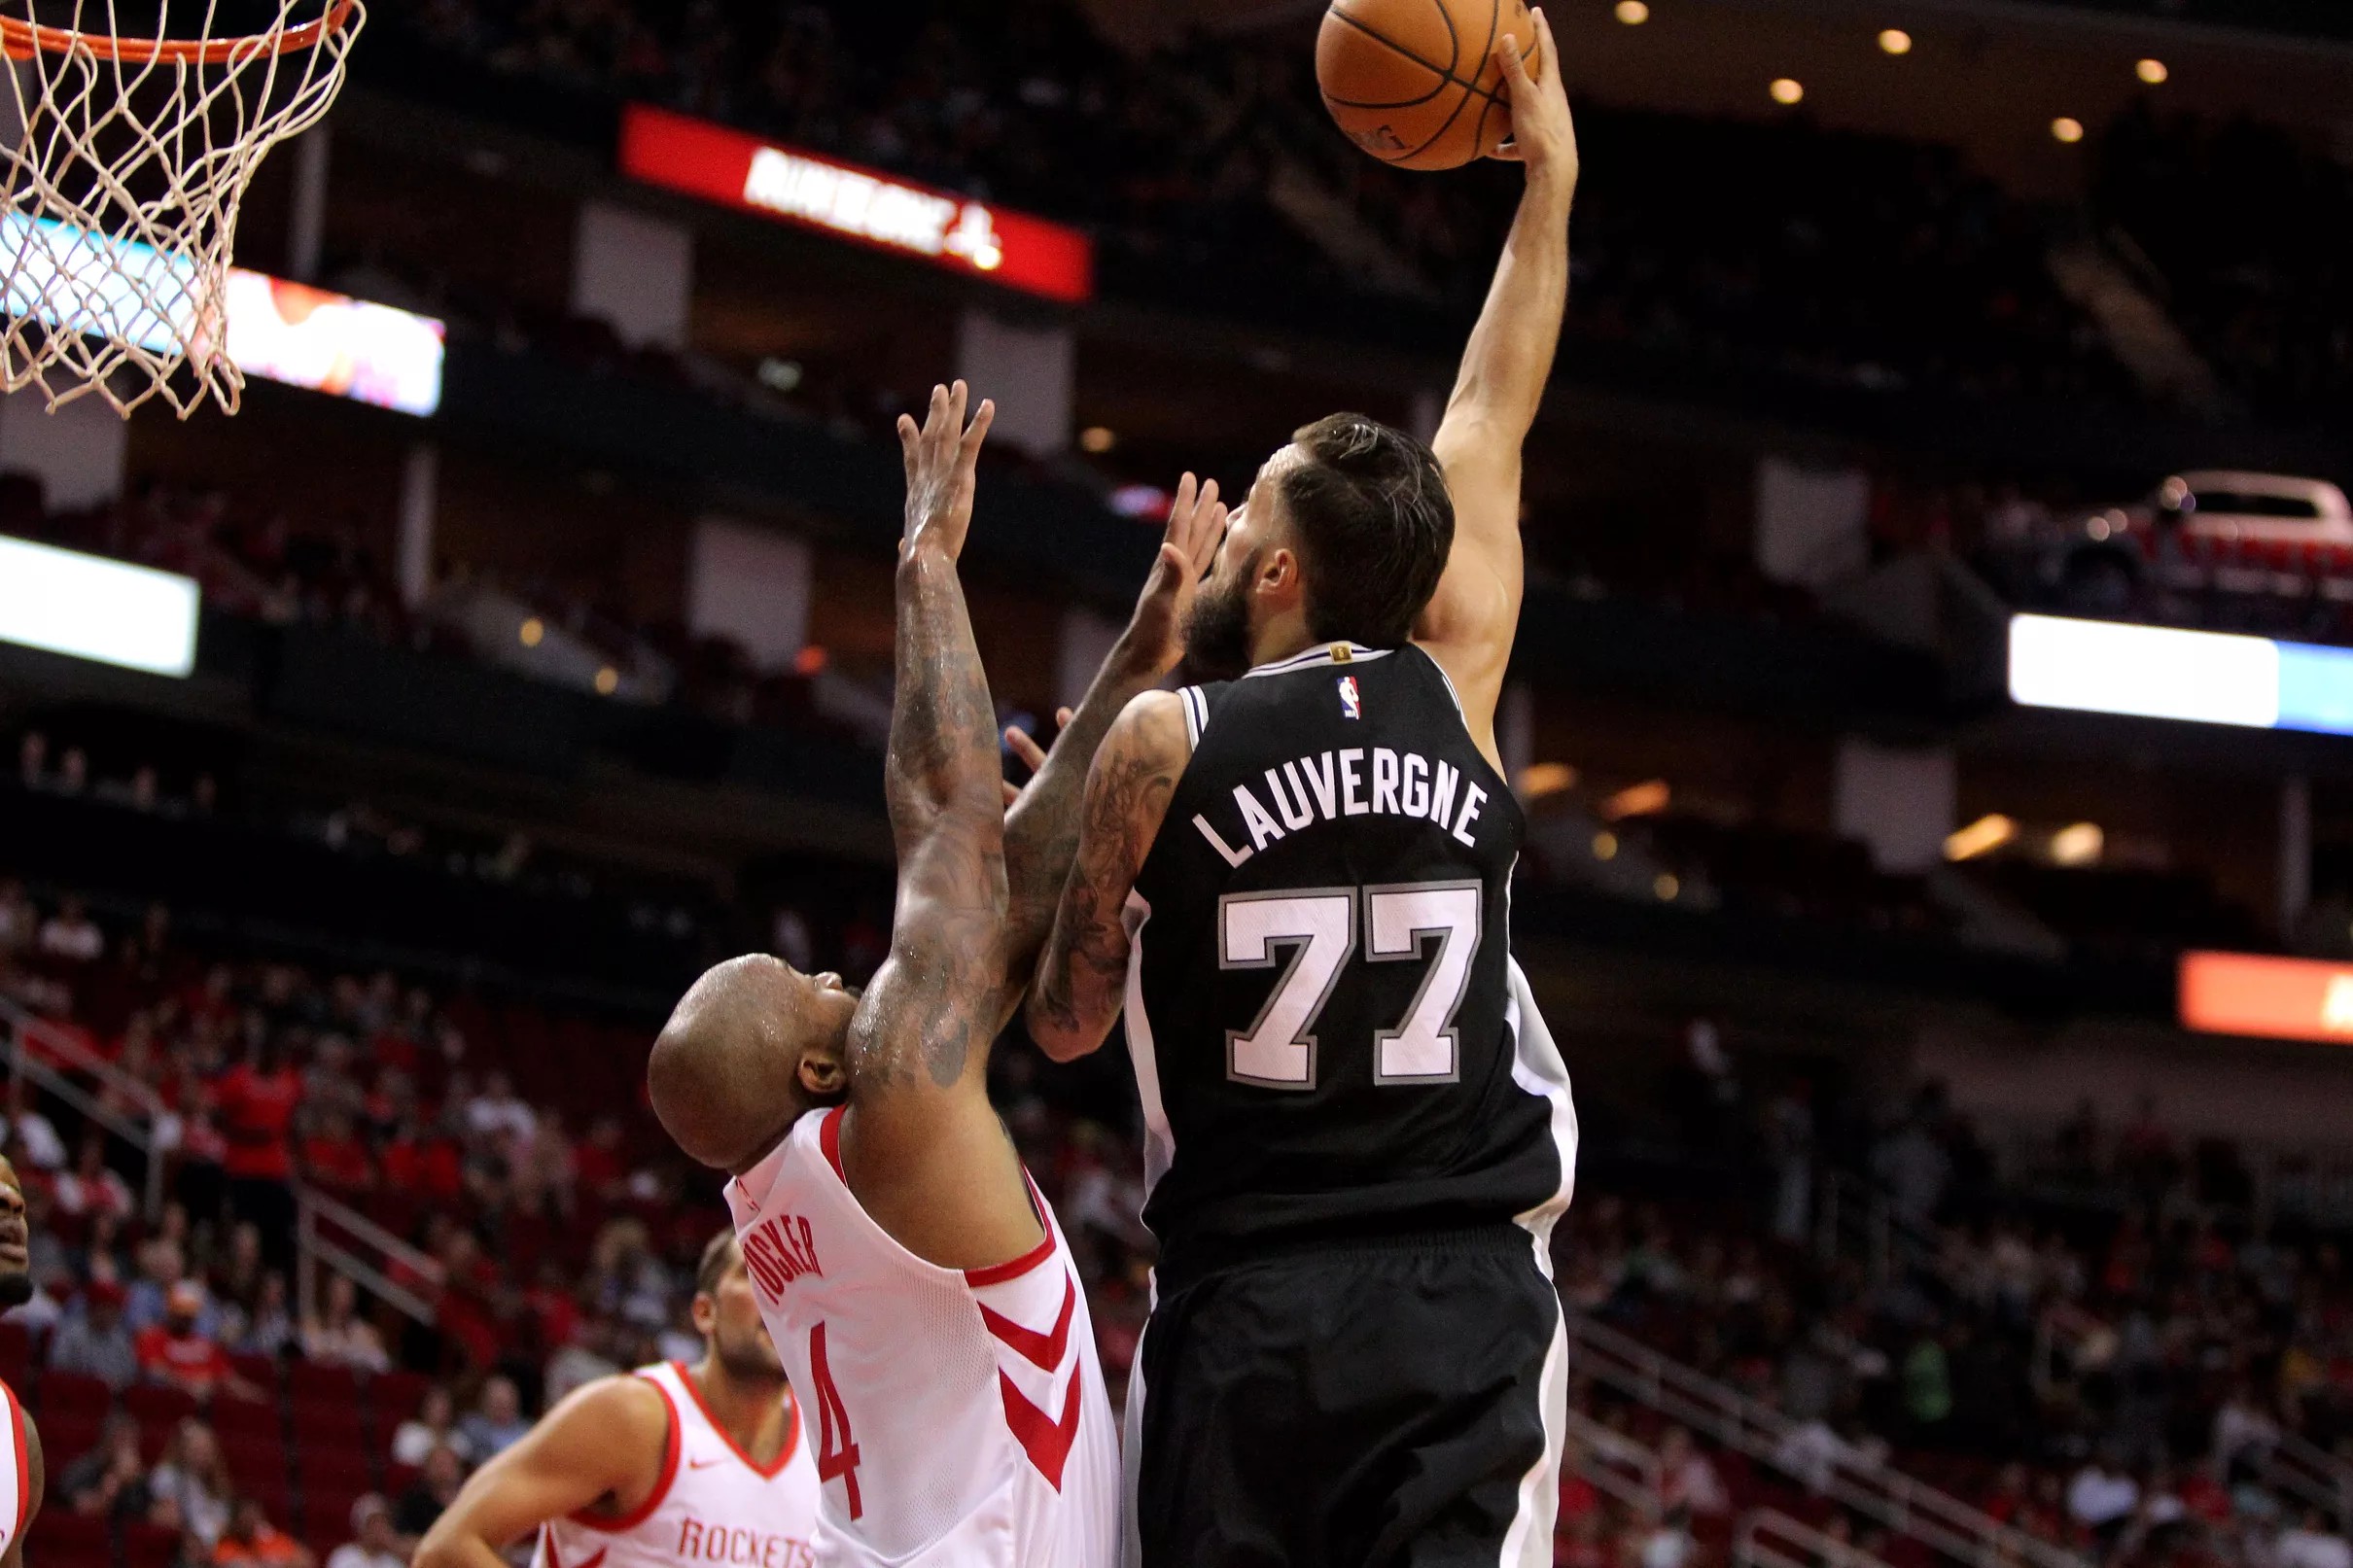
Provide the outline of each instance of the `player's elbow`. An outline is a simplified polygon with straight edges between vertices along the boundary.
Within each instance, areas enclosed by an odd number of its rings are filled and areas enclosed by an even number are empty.
[[[1099,1049],[1107,1031],[1107,1023],[1103,1028],[1091,1029],[1073,1008],[1052,1001],[1042,987],[1032,990],[1024,1008],[1025,1027],[1041,1053],[1056,1063],[1066,1063],[1079,1060]]]

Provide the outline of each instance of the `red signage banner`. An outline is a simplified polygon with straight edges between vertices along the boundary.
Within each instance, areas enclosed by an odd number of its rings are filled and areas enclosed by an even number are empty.
[[[619,161],[623,173],[634,179],[747,212],[804,226],[1055,300],[1078,304],[1093,297],[1093,246],[1088,236],[1076,229],[807,152],[763,141],[744,132],[655,108],[632,104],[624,115]]]
[[[2184,1027],[2200,1031],[2293,1040],[2353,1044],[2353,965],[2212,952],[2190,952],[2182,957],[2179,979],[2180,1017]]]

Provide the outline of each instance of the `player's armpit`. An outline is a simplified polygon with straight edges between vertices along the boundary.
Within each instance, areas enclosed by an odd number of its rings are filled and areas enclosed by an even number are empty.
[[[575,1391],[526,1435],[478,1469],[420,1543],[411,1568],[504,1568],[503,1550],[548,1520],[605,1505],[618,1517],[639,1509],[660,1483],[672,1418],[667,1398],[652,1383],[632,1375],[605,1378]]]
[[[1056,1061],[1071,1061],[1099,1049],[1122,1010],[1130,943],[1124,913],[1135,879],[1162,824],[1173,792],[1190,757],[1181,699],[1173,693],[1150,691],[1130,702],[1106,737],[1090,771],[1077,854],[1024,1013],[1029,1030],[1041,1049]]]

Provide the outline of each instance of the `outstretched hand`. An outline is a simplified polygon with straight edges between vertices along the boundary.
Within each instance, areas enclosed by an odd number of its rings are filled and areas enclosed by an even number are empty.
[[[1499,41],[1493,54],[1502,72],[1512,115],[1512,136],[1492,157],[1527,164],[1531,177],[1540,172],[1566,180],[1573,187],[1580,170],[1579,151],[1558,51],[1549,21],[1541,8],[1532,8],[1530,14],[1537,41],[1537,71],[1532,77],[1517,40],[1508,34]]]
[[[966,416],[969,393],[966,384],[960,379],[950,387],[934,386],[925,421],[919,428],[911,416],[901,415],[896,424],[905,464],[907,493],[901,558],[911,556],[918,548],[938,549],[951,561],[959,558],[969,529],[975,496],[977,459],[995,416],[994,402],[984,400],[967,427]]]
[[[1177,666],[1183,654],[1183,628],[1204,579],[1225,536],[1230,509],[1220,502],[1216,480],[1200,481],[1189,471],[1180,480],[1160,551],[1139,601],[1125,638],[1130,650],[1159,677]]]

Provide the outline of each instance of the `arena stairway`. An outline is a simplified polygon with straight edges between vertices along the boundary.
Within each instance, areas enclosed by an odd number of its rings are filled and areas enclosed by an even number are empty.
[[[1978,1568],[2089,1568],[2082,1556],[2000,1523],[1983,1512],[1888,1465],[1856,1457],[1840,1458],[1804,1477],[1783,1468],[1797,1422],[1728,1385],[1660,1354],[1630,1337],[1572,1310],[1565,1313],[1571,1376],[1598,1383],[1785,1480],[1790,1485],[1836,1504],[1927,1549],[1943,1561]]]

